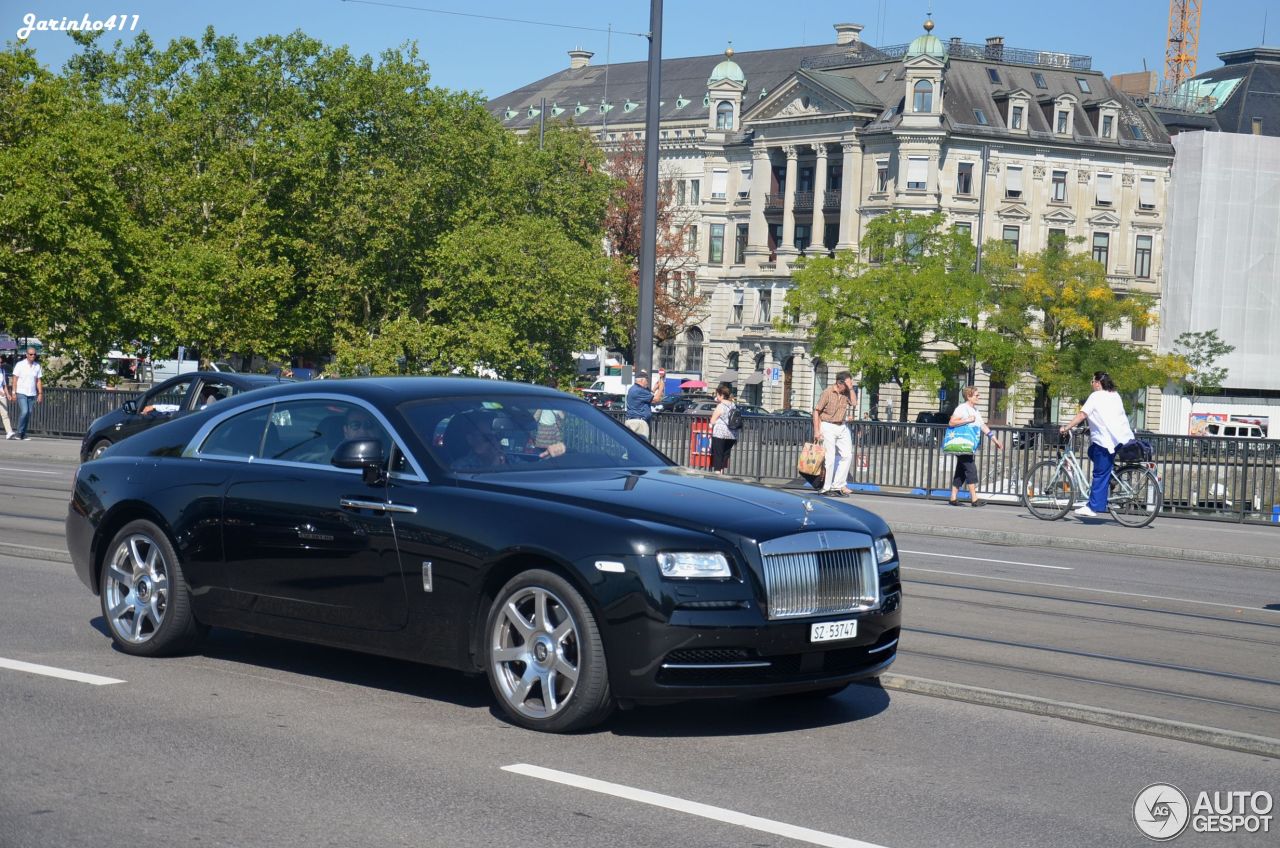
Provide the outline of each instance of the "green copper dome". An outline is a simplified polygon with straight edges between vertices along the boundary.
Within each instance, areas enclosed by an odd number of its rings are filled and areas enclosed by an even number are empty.
[[[716,66],[708,80],[708,86],[723,81],[729,81],[745,84],[745,76],[739,65],[732,60],[733,51],[730,46],[725,52],[725,59]]]
[[[945,61],[947,57],[947,51],[942,41],[932,34],[934,24],[930,17],[924,24],[925,34],[918,37],[912,41],[903,59],[909,59],[917,56],[928,55]]]

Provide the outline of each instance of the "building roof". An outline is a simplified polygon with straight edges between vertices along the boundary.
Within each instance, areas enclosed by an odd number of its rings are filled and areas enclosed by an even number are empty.
[[[1157,96],[1151,99],[1156,112],[1167,127],[1176,131],[1195,130],[1252,133],[1254,119],[1261,119],[1261,134],[1280,137],[1280,48],[1256,47],[1219,53],[1217,57],[1224,62],[1223,66],[1202,73],[1183,83],[1173,95]]]

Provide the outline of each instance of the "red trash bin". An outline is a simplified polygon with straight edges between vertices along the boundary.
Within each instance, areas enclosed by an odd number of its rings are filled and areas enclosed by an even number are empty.
[[[711,432],[709,419],[696,418],[692,421],[689,451],[689,466],[694,468],[711,469]]]

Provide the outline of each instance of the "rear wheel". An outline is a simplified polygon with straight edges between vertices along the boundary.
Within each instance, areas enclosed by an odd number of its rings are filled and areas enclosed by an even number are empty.
[[[547,732],[566,732],[584,729],[605,720],[613,708],[604,649],[597,624],[587,604],[574,587],[558,575],[544,570],[532,570],[516,576],[502,588],[490,609],[485,638],[486,667],[491,686],[504,711],[516,723],[530,729]]]
[[[1152,522],[1162,508],[1162,494],[1158,480],[1152,471],[1140,465],[1132,465],[1116,469],[1114,473],[1116,479],[1108,498],[1110,511],[1117,522],[1128,527],[1143,527]]]
[[[1074,501],[1074,488],[1070,477],[1057,461],[1045,460],[1032,467],[1021,487],[1021,491],[1024,505],[1034,516],[1043,520],[1054,520],[1064,516]]]
[[[193,616],[188,588],[175,552],[166,535],[151,521],[138,520],[129,523],[118,532],[108,548],[100,579],[101,608],[114,642],[125,653],[142,656],[158,656],[183,652],[194,647],[207,630]]]

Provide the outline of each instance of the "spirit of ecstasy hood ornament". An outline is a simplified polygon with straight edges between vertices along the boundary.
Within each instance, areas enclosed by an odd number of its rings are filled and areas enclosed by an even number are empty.
[[[801,526],[807,526],[809,518],[814,508],[812,501],[808,499],[804,499],[802,502],[803,508],[805,512]]]

